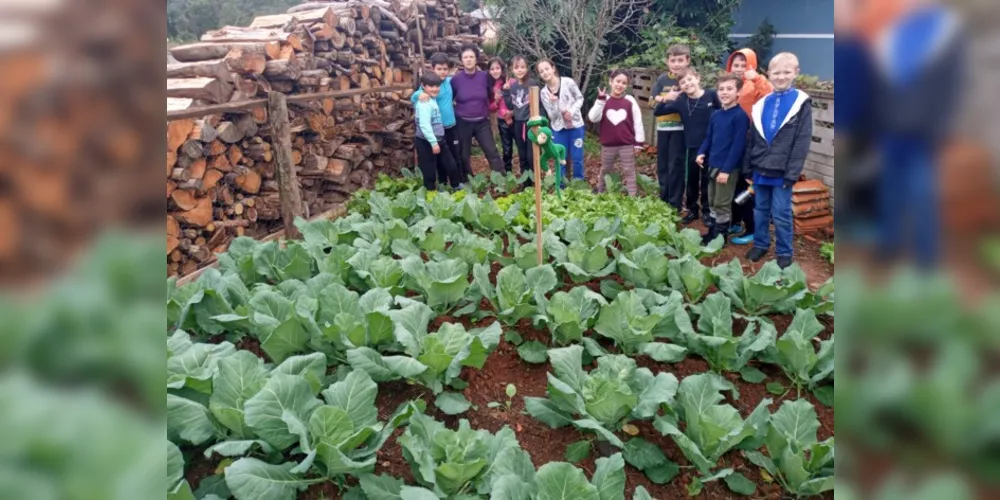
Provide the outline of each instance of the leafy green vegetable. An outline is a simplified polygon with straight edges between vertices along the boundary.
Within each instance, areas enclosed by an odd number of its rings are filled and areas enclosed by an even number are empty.
[[[494,479],[506,474],[512,474],[529,484],[534,480],[534,471],[527,453],[522,450],[512,430],[505,426],[494,435],[484,430],[472,430],[467,420],[461,420],[457,430],[447,429],[443,424],[419,412],[410,417],[410,424],[398,440],[403,449],[403,455],[410,464],[417,481],[440,497],[450,497],[472,491],[486,495],[491,491]]]
[[[713,372],[687,376],[680,384],[677,390],[677,403],[673,413],[657,417],[653,424],[662,434],[671,436],[691,463],[704,475],[710,474],[723,454],[748,439],[755,438],[763,433],[769,417],[767,407],[771,402],[770,398],[763,400],[745,421],[741,418],[738,410],[729,405],[723,404],[723,390],[733,390],[733,384]],[[683,432],[679,428],[678,419],[684,420],[686,426]]]
[[[734,259],[727,264],[720,265],[713,269],[712,273],[717,279],[719,289],[729,297],[735,307],[748,315],[755,316],[776,312],[789,312],[797,301],[802,300],[808,292],[804,275],[796,263],[782,271],[774,261],[768,262],[760,268],[756,274],[751,277],[744,276],[739,259]]]
[[[556,274],[551,265],[538,266],[524,271],[516,265],[506,266],[497,273],[495,288],[489,281],[490,268],[486,265],[478,264],[473,268],[474,281],[478,290],[488,299],[497,313],[497,317],[506,324],[513,325],[522,319],[530,316],[539,309],[539,304],[545,301],[544,296],[559,283]]]
[[[424,262],[418,257],[413,256],[403,259],[402,264],[403,269],[414,288],[422,293],[426,298],[428,306],[441,313],[445,312],[460,301],[464,296],[469,286],[468,275],[468,265],[463,261],[456,259],[447,260],[440,262]]]
[[[750,321],[740,337],[733,336],[733,322],[730,299],[722,293],[712,293],[702,303],[693,307],[699,315],[698,324],[698,333],[690,337],[688,344],[691,349],[706,359],[714,371],[740,371],[755,354],[774,346],[776,334],[774,327],[769,321]]]
[[[687,255],[678,259],[674,259],[669,262],[668,280],[671,288],[682,292],[687,302],[692,304],[700,302],[707,292],[709,288],[715,284],[711,269],[703,265],[693,255]]]
[[[814,339],[825,327],[816,319],[814,310],[800,310],[796,311],[793,321],[783,335],[778,339],[770,352],[770,356],[777,362],[788,377],[796,386],[813,388],[834,374],[834,337],[818,342],[818,349],[814,347]]]
[[[622,252],[612,248],[618,264],[618,271],[626,281],[638,287],[652,289],[657,289],[667,284],[669,260],[660,249],[651,243],[647,243],[630,252]]]
[[[678,357],[682,358],[685,351],[666,344],[651,342],[654,340],[653,331],[663,318],[657,314],[653,314],[644,306],[641,293],[635,290],[621,292],[612,302],[601,309],[594,330],[602,336],[610,338],[627,354],[643,353],[662,361],[679,361]]]
[[[591,449],[591,442],[588,440],[581,440],[573,443],[567,446],[565,453],[566,460],[572,463],[576,463],[585,459],[589,456]]]
[[[691,228],[685,228],[673,235],[672,244],[668,247],[672,256],[679,258],[690,256],[696,260],[713,255],[719,252],[723,245],[724,239],[718,237],[705,246],[701,244],[702,237],[698,230]]]
[[[582,363],[583,347],[578,345],[548,350],[554,373],[548,373],[547,398],[524,397],[525,407],[529,414],[554,428],[572,424],[577,428],[594,431],[604,440],[622,448],[625,444],[613,433],[630,419],[646,420],[653,417],[661,405],[672,401],[677,387],[676,379],[672,374],[662,373],[654,375],[648,368],[637,368],[634,359],[620,355],[609,355],[598,358],[597,368],[586,374],[581,367]]]
[[[584,332],[590,328],[601,306],[608,303],[602,296],[585,287],[581,286],[574,288],[568,292],[559,291],[553,294],[547,305],[546,312],[546,322],[554,342],[559,345],[563,345],[582,340]]]
[[[536,341],[529,341],[519,346],[517,350],[519,356],[528,363],[537,364],[545,363],[547,359],[546,346]]]
[[[767,456],[755,451],[744,451],[746,458],[765,470],[779,481],[786,490],[798,496],[812,496],[834,489],[834,437],[819,443],[816,435],[819,425],[815,410],[807,400],[784,401],[779,410],[771,416],[765,440]]]

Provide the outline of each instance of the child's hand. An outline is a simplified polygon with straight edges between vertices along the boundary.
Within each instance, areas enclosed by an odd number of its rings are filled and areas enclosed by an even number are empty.
[[[702,167],[704,166],[704,161],[706,156],[705,154],[701,154],[697,156],[695,161],[698,165]]]
[[[572,122],[573,114],[571,111],[567,110],[563,110],[561,114],[563,119],[566,124],[568,124]]]
[[[751,80],[755,80],[759,75],[755,70],[751,69],[747,69],[744,74],[746,79]]]
[[[730,176],[728,173],[720,172],[717,176],[715,181],[719,184],[726,184],[728,181]]]
[[[500,101],[503,99],[503,95],[501,91],[500,90],[496,90],[494,93],[494,98],[496,101]]]
[[[606,88],[602,87],[599,87],[598,90],[598,96],[597,96],[599,100],[605,100],[607,97]]]
[[[440,145],[436,143],[432,145],[432,150],[434,154],[440,154],[441,150],[440,147]]]
[[[676,100],[679,96],[680,95],[679,91],[675,90],[671,90],[668,94],[664,99],[664,101],[672,101]]]
[[[430,96],[426,93],[422,93],[419,98],[419,101],[422,102],[426,102],[430,100]]]
[[[504,83],[503,88],[503,90],[509,90],[510,88],[510,80],[508,80]]]

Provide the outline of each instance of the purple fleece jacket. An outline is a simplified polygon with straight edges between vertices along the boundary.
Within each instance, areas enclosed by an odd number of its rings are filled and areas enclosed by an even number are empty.
[[[478,70],[470,76],[463,68],[452,76],[451,83],[455,101],[455,113],[457,117],[470,121],[489,118],[489,110],[490,94],[488,86],[488,74],[484,71]]]

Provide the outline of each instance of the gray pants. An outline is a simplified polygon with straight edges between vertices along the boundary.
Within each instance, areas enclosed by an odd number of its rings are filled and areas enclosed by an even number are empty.
[[[598,183],[598,191],[603,193],[606,189],[604,176],[611,173],[613,170],[616,159],[620,161],[622,175],[623,181],[630,196],[636,196],[637,192],[635,161],[635,151],[632,145],[610,147],[606,146],[602,147],[601,158],[601,168]]]
[[[710,202],[711,209],[711,213],[716,222],[727,224],[730,222],[732,214],[732,204],[737,182],[737,173],[730,173],[728,181],[724,184],[720,184],[715,180],[721,170],[717,168],[710,168],[709,175],[708,197]]]

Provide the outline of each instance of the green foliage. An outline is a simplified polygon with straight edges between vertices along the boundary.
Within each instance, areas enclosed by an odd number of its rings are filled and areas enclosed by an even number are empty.
[[[835,247],[834,242],[824,242],[821,247],[820,254],[828,260],[832,264],[834,264],[835,251]]]
[[[167,38],[181,42],[197,41],[206,31],[218,29],[226,25],[245,26],[255,17],[261,15],[284,13],[289,8],[299,3],[294,0],[170,0],[166,3],[167,21]]]
[[[624,447],[624,443],[614,434],[630,419],[646,420],[654,417],[661,405],[671,403],[677,387],[677,379],[671,374],[661,372],[655,375],[647,368],[637,368],[634,359],[621,355],[609,355],[598,358],[597,367],[589,373],[582,370],[583,347],[578,344],[568,347],[552,349],[548,353],[554,373],[548,373],[547,398],[525,397],[524,401],[527,412],[551,427],[556,428],[570,425],[597,433],[601,439],[619,447]]]
[[[731,303],[727,296],[720,293],[713,293],[706,298],[704,302],[692,307],[698,315],[698,333],[689,337],[687,344],[690,349],[704,358],[714,371],[741,371],[753,356],[773,346],[775,342],[776,332],[773,324],[763,321],[759,322],[749,322],[743,334],[737,337],[733,333]]]
[[[669,46],[676,44],[687,45],[691,50],[691,65],[699,70],[702,77],[702,85],[707,88],[714,84],[715,76],[724,69],[721,64],[733,48],[728,38],[728,28],[722,29],[717,24],[714,29],[709,25],[683,23],[674,18],[667,18],[644,29],[637,46],[630,51],[632,55],[624,59],[620,65],[626,67],[666,69],[666,51]],[[699,8],[688,12],[700,12]],[[733,4],[730,0],[723,0]]]
[[[798,309],[792,322],[784,333],[770,349],[769,359],[776,361],[792,382],[798,387],[814,388],[821,382],[832,376],[834,371],[834,337],[818,342],[818,350],[814,345],[816,336],[823,331],[824,327],[816,318],[813,310]]]
[[[816,434],[820,424],[813,406],[806,400],[784,401],[779,410],[771,416],[765,440],[767,456],[757,451],[744,451],[748,460],[765,470],[779,481],[787,491],[799,497],[814,496],[834,489],[834,437],[819,443]]]
[[[777,32],[774,25],[768,19],[764,19],[761,23],[753,35],[746,41],[746,47],[750,48],[756,53],[760,67],[766,70],[768,64],[772,55],[773,42]]]
[[[745,420],[741,418],[739,411],[730,405],[722,404],[723,398],[722,391],[734,389],[734,385],[715,373],[702,373],[686,377],[677,388],[677,404],[671,413],[656,418],[654,425],[662,434],[671,436],[689,461],[704,475],[710,474],[724,453],[745,441],[762,436],[769,417],[767,406],[771,403],[771,399],[764,399]],[[732,469],[725,469],[709,478],[703,478],[701,482],[722,478],[732,473]],[[685,429],[680,431],[679,420],[685,421]]]

